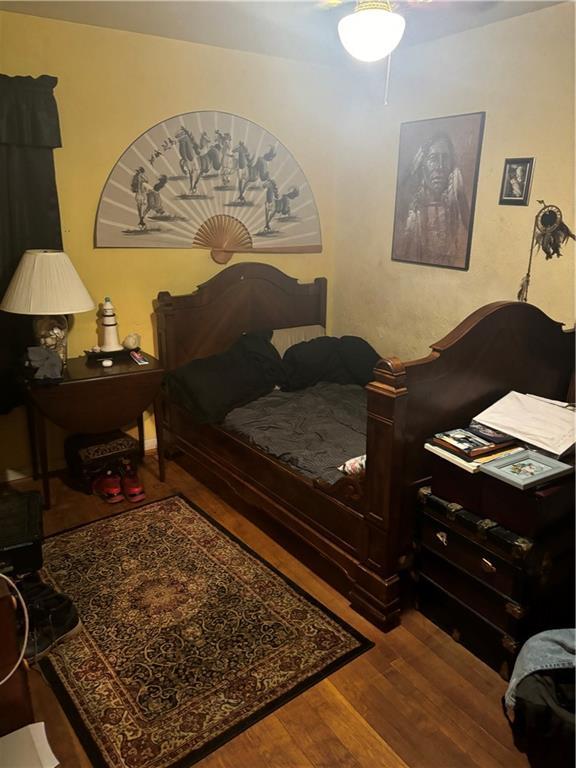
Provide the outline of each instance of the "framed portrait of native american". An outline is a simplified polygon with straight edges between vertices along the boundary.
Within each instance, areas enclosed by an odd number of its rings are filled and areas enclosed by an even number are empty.
[[[316,253],[322,250],[319,216],[312,189],[296,159],[281,141],[264,128],[241,116],[215,111],[196,111],[174,116],[154,125],[133,141],[117,161],[104,186],[96,215],[95,244],[96,248],[200,248],[210,250],[213,260],[225,264],[234,253]]]
[[[534,158],[509,158],[505,160],[501,186],[499,205],[519,205],[524,206],[528,205],[534,160]]]
[[[408,122],[401,124],[392,251],[392,260],[467,271],[469,264],[477,184],[485,118],[485,112],[473,113]]]

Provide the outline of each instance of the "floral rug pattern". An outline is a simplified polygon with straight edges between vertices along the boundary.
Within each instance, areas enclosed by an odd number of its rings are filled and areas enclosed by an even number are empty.
[[[44,542],[44,576],[60,591],[70,595],[82,619],[83,630],[56,646],[41,665],[67,711],[95,766],[110,768],[162,768],[192,764],[260,718],[371,646],[370,642],[311,598],[181,497],[171,497],[50,538]]]

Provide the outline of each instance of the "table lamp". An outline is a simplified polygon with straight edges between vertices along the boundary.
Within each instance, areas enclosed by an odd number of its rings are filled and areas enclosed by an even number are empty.
[[[88,311],[95,308],[95,304],[81,280],[68,255],[62,251],[46,250],[27,250],[22,257],[0,305],[1,310],[12,313],[35,316],[34,323],[34,332],[39,345],[58,353],[64,365],[66,363],[68,326],[67,315]]]

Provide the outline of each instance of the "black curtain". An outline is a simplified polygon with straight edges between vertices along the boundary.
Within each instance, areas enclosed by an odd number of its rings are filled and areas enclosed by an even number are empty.
[[[62,249],[60,218],[53,157],[53,148],[61,146],[61,141],[57,107],[53,92],[58,79],[45,75],[35,78],[24,76],[11,77],[0,74],[0,298],[5,291],[24,251],[28,249]],[[32,322],[30,317],[0,312],[0,413],[5,413],[21,402],[17,382],[17,369],[26,347],[32,343]]]

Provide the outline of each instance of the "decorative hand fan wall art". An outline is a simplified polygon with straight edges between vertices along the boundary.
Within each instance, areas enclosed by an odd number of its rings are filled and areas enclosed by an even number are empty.
[[[227,263],[234,253],[316,253],[322,250],[320,223],[314,197],[304,174],[292,155],[282,143],[262,127],[239,116],[215,111],[201,111],[177,115],[152,127],[133,142],[116,163],[103,189],[96,218],[95,247],[148,248],[207,248],[218,263]]]

